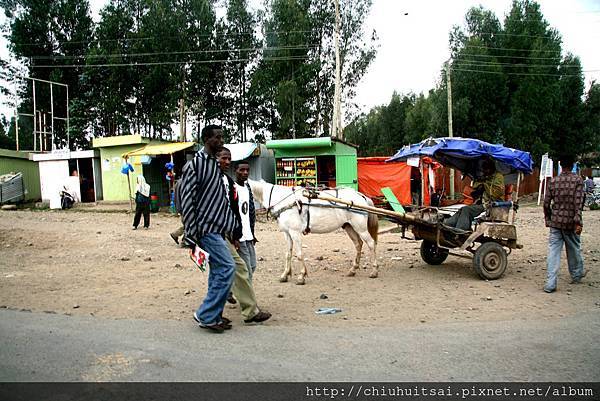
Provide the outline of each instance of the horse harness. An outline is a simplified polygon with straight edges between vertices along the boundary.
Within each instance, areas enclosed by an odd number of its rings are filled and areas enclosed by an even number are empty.
[[[282,202],[285,198],[280,201],[275,205],[271,205],[271,200],[274,186],[272,186],[269,194],[267,212],[267,219],[270,212],[274,219],[278,219],[281,214],[286,211],[295,207],[299,208],[298,209],[298,214],[301,215],[302,214],[303,206],[306,205],[306,214],[307,218],[305,230],[304,228],[303,233],[305,236],[311,232],[310,225],[310,210],[311,202],[312,198],[308,197],[308,202],[304,203],[297,199],[292,203],[276,211],[273,210],[276,205]],[[326,205],[312,205],[319,207],[328,207],[348,209],[352,209],[351,205],[346,206]],[[332,188],[335,192],[335,197],[338,198],[339,196],[339,188]],[[295,193],[294,190],[288,197]]]

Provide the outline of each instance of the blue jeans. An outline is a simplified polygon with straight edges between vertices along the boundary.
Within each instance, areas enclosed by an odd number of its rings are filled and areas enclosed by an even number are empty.
[[[563,230],[551,227],[549,236],[547,266],[547,277],[545,289],[552,290],[556,289],[558,275],[560,268],[561,255],[563,244],[566,244],[566,250],[569,272],[573,280],[580,280],[584,271],[583,264],[583,260],[581,254],[581,241],[580,236],[573,231]]]
[[[212,325],[220,322],[224,307],[229,293],[232,286],[235,270],[235,264],[224,239],[220,234],[210,233],[202,237],[199,242],[199,246],[209,253],[209,266],[208,289],[206,296],[199,308],[197,309],[196,314],[201,323],[205,325]]]
[[[239,256],[243,259],[247,267],[250,280],[252,280],[253,274],[256,268],[256,255],[254,246],[253,241],[240,241],[240,247],[238,251]]]

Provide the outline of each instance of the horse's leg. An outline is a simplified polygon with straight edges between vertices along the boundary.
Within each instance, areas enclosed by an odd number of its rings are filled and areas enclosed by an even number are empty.
[[[361,256],[363,242],[359,235],[353,228],[350,224],[345,224],[343,227],[346,232],[354,244],[356,251],[356,255],[352,266],[346,275],[350,277],[355,275],[358,268],[359,268]]]
[[[292,275],[292,261],[293,241],[288,231],[283,231],[287,243],[287,247],[286,251],[284,272],[280,278],[280,282],[287,282],[289,277]]]
[[[305,278],[307,275],[307,271],[302,252],[302,240],[301,233],[292,231],[289,233],[293,242],[293,246],[295,247],[295,254],[298,261],[300,262],[301,268],[300,274],[297,276],[296,284],[301,285],[305,284]]]
[[[366,243],[369,248],[371,252],[372,258],[372,264],[373,268],[369,276],[371,278],[376,278],[378,275],[378,265],[376,251],[376,247],[377,243],[371,236],[366,228],[364,231],[357,232],[361,239]]]

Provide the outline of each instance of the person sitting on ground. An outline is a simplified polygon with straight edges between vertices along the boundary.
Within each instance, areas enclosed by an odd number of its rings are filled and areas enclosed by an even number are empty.
[[[475,188],[471,195],[473,199],[479,199],[474,204],[462,207],[459,211],[449,218],[444,221],[444,225],[466,231],[471,230],[471,225],[474,219],[488,208],[494,202],[504,200],[505,187],[503,175],[496,171],[494,160],[489,159],[485,159],[478,163],[477,175],[479,178],[473,182],[472,187]]]
[[[235,263],[235,272],[232,290],[235,297],[239,303],[241,308],[241,312],[245,323],[259,323],[268,320],[271,316],[271,314],[258,308],[256,297],[251,279],[250,270],[246,263],[239,255],[240,245],[240,240],[243,236],[243,231],[238,202],[239,199],[233,179],[226,174],[231,164],[231,154],[229,149],[223,147],[218,150],[216,154],[219,165],[223,174],[223,183],[226,189],[230,206],[236,218],[236,227],[231,233],[228,238],[227,245]],[[230,319],[223,318],[223,322]]]
[[[144,218],[144,228],[148,230],[150,223],[150,185],[147,184],[145,179],[143,175],[138,175],[137,180],[135,201],[136,203],[136,210],[133,222],[133,230],[136,230],[140,222],[142,214]]]

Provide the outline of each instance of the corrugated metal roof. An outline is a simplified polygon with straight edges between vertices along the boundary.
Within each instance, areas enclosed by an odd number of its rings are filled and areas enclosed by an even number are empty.
[[[177,142],[173,143],[170,143],[154,145],[148,145],[143,148],[128,152],[127,152],[122,155],[124,158],[133,156],[152,155],[166,155],[175,153],[179,151],[184,150],[191,147],[195,145],[195,142]]]
[[[257,147],[257,143],[251,142],[243,142],[245,143],[225,144],[224,146],[231,151],[231,161],[238,161],[243,160],[251,156]]]

